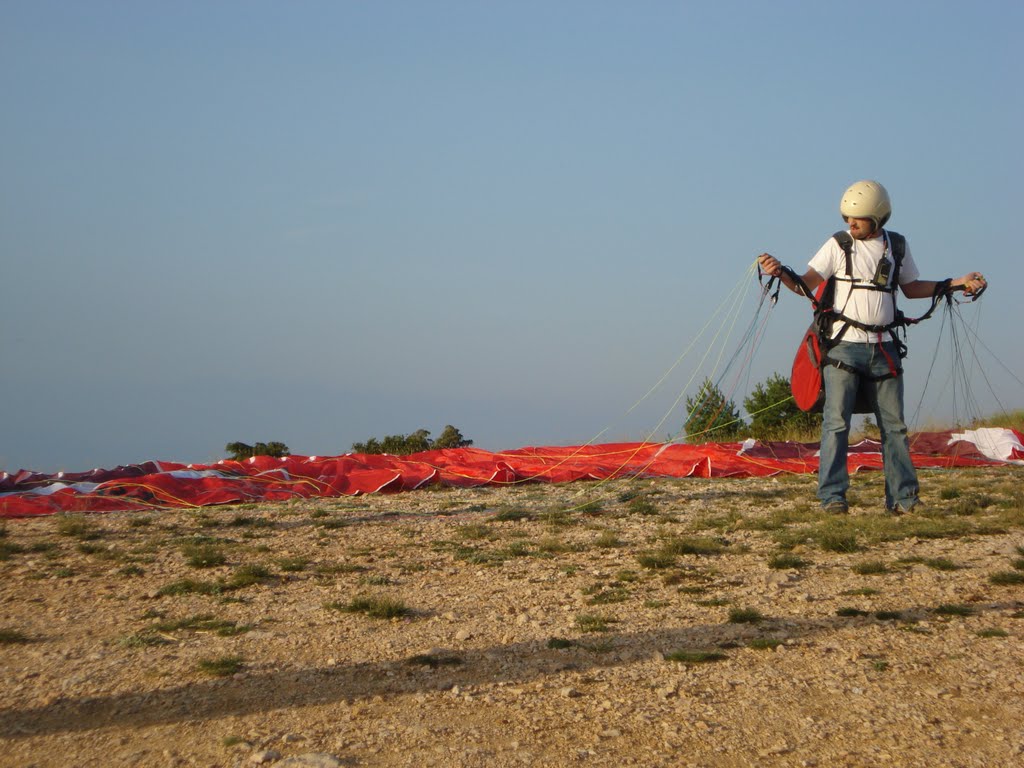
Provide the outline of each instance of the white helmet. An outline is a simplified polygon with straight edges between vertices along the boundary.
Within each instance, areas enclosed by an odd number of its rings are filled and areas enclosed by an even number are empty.
[[[863,180],[855,183],[846,190],[841,200],[840,207],[840,212],[844,220],[848,218],[858,218],[869,219],[873,221],[877,230],[884,226],[890,217],[892,210],[889,196],[885,188],[877,181]]]

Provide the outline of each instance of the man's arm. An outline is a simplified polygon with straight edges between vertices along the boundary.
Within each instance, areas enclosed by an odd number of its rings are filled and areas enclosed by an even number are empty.
[[[802,291],[797,286],[790,276],[783,269],[783,265],[774,257],[766,253],[758,256],[758,262],[762,270],[773,277],[777,277],[792,291],[802,295]],[[801,278],[809,291],[813,292],[825,280],[815,269],[809,269]]]
[[[981,273],[972,272],[951,281],[950,290],[955,291],[962,291],[967,295],[975,295],[981,292],[988,285]],[[938,281],[915,280],[900,285],[903,294],[908,298],[930,298],[934,295],[936,288],[941,283]]]

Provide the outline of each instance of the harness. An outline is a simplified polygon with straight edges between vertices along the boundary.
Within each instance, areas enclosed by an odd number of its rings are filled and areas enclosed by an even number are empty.
[[[867,385],[899,376],[903,373],[900,361],[907,355],[906,328],[930,317],[949,290],[949,279],[937,284],[928,310],[918,318],[908,318],[897,308],[896,299],[901,267],[906,251],[906,239],[898,233],[883,231],[887,247],[875,276],[870,280],[854,277],[852,258],[853,238],[846,230],[832,235],[845,255],[845,271],[828,278],[813,294],[800,277],[788,267],[782,268],[814,306],[814,318],[797,352],[792,369],[791,388],[798,407],[805,411],[821,411],[824,404],[823,367],[829,365],[859,376],[858,392],[854,409],[855,413],[873,413],[873,388]],[[850,327],[870,333],[879,334],[888,333],[897,350],[897,359],[892,359],[879,340],[878,344],[888,364],[889,372],[876,376],[867,375],[847,364],[829,357],[828,352],[840,342]],[[879,291],[890,294],[893,305],[893,320],[885,326],[863,323],[845,314],[846,303],[842,308],[835,307],[836,287],[839,282],[850,283],[846,304],[857,290]],[[888,273],[884,273],[887,257],[891,253],[892,261],[888,263]],[[843,323],[838,332],[833,333],[836,323]]]
[[[909,321],[898,308],[896,303],[900,272],[906,250],[906,239],[898,233],[882,231],[887,244],[880,266],[885,264],[890,250],[892,254],[891,273],[883,281],[858,279],[853,275],[852,262],[853,238],[847,230],[838,232],[832,235],[843,251],[845,258],[845,271],[843,275],[834,275],[819,288],[815,319],[818,324],[826,353],[823,363],[860,376],[864,380],[875,382],[897,377],[903,373],[900,362],[907,354],[907,345],[896,332],[903,328],[905,338],[905,328]],[[852,366],[827,356],[828,351],[842,340],[850,327],[869,333],[881,334],[888,333],[898,352],[898,360],[894,361],[879,343],[879,347],[885,356],[890,370],[885,374],[870,376],[860,373]],[[860,289],[890,294],[893,307],[893,321],[885,325],[868,324],[858,321],[844,313],[846,303],[841,310],[834,305],[837,282],[846,282],[851,284],[846,304],[853,298],[853,292]],[[834,333],[835,325],[838,321],[843,323],[838,332]]]

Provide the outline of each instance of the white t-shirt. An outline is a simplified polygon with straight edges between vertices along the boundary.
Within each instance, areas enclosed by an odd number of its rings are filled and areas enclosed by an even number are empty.
[[[849,280],[837,279],[834,304],[836,311],[864,324],[882,326],[894,321],[894,294],[884,291],[861,288],[853,289]],[[888,235],[883,231],[883,236],[865,240],[853,240],[851,254],[852,276],[856,283],[871,285],[882,255],[893,261]],[[843,249],[834,238],[829,238],[809,262],[809,266],[826,280],[833,276],[844,278],[846,271],[846,261]],[[872,343],[889,340],[889,335],[865,331],[848,325],[842,337],[843,341]],[[902,260],[899,277],[900,285],[919,279],[919,271],[914,261],[908,243]],[[844,325],[841,321],[834,323],[832,334],[836,336]]]

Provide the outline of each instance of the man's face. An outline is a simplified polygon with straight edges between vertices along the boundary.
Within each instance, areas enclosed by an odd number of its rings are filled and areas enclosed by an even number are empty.
[[[856,218],[848,217],[847,221],[850,233],[853,238],[857,240],[869,239],[877,235],[873,220],[865,218]]]

